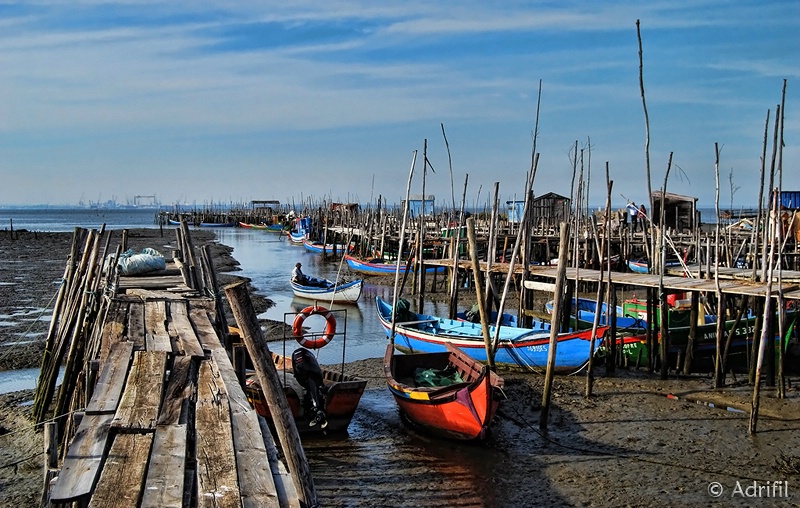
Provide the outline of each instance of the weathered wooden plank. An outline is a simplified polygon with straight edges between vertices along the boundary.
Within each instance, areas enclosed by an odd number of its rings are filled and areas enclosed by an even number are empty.
[[[240,495],[233,446],[229,403],[223,384],[219,382],[219,373],[213,361],[204,361],[200,363],[198,386],[198,396],[195,421],[196,439],[198,505],[219,508],[240,506]]]
[[[101,364],[105,363],[111,348],[115,344],[124,340],[124,335],[127,322],[127,317],[129,304],[125,301],[115,299],[110,304],[109,310],[106,316],[103,328],[101,346],[99,357]]]
[[[165,289],[174,287],[179,288],[185,288],[187,291],[191,289],[184,283],[183,278],[179,275],[163,275],[165,276],[140,277],[120,278],[118,286],[120,290],[125,290],[131,288]]]
[[[175,356],[170,370],[164,397],[158,420],[158,425],[172,425],[186,423],[186,408],[189,401],[193,396],[193,391],[196,386],[197,374],[197,360],[186,356]]]
[[[145,325],[146,329],[145,346],[147,351],[157,351],[172,352],[172,347],[169,335],[166,326],[167,315],[166,312],[166,302],[163,300],[155,300],[153,301],[145,301]]]
[[[115,436],[90,502],[89,508],[108,508],[137,507],[142,494],[152,442],[152,434],[119,434]]]
[[[105,458],[104,454],[109,434],[109,430],[113,415],[109,414],[84,415],[72,442],[66,453],[62,466],[61,471],[51,492],[51,503],[64,503],[80,499],[87,496],[91,493],[99,475],[100,469]]]
[[[140,300],[139,302],[132,302],[129,307],[127,333],[128,340],[131,340],[134,344],[136,350],[140,351],[145,349],[145,333],[144,310],[144,302]]]
[[[112,425],[118,432],[152,432],[156,424],[163,391],[167,357],[165,352],[155,352],[139,351],[134,354],[133,364],[130,370],[123,395],[115,416]]]
[[[241,500],[243,508],[274,507],[280,507],[279,500],[262,434],[258,421],[258,414],[252,410],[246,412],[232,413],[231,420],[238,478],[240,488]]]
[[[184,485],[184,476],[186,464],[187,432],[187,425],[159,425],[156,429],[145,486],[140,507],[145,508],[179,508],[183,505]]]
[[[192,307],[190,311],[192,320],[197,330],[198,339],[203,348],[210,352],[225,383],[231,403],[231,411],[235,412],[250,411],[252,407],[242,389],[228,355],[221,343],[216,330],[212,324],[205,309]]]
[[[179,348],[188,356],[200,357],[204,357],[205,355],[188,315],[187,303],[183,301],[169,301],[169,307],[170,319],[175,328],[177,335]]]
[[[86,408],[86,414],[113,414],[117,409],[131,363],[133,351],[133,343],[129,341],[116,343],[112,345],[94,390],[92,398]]]
[[[216,330],[211,323],[206,307],[192,305],[190,309],[190,318],[197,329],[198,338],[204,349],[211,351],[211,357],[219,371],[219,380],[224,386],[229,398],[234,449],[236,456],[238,476],[243,506],[248,507],[271,506],[280,506],[275,484],[269,466],[269,462],[257,415],[248,401],[225,349],[221,345]]]
[[[280,501],[280,506],[288,508],[301,508],[301,504],[298,492],[291,476],[286,467],[279,459],[279,454],[269,427],[269,425],[264,417],[259,415],[258,420],[268,457],[272,474],[278,497]]]

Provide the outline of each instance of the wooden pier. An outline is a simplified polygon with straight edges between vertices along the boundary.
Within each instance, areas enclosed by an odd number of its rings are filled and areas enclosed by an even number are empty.
[[[47,425],[50,451],[43,495],[43,506],[90,506],[191,507],[200,506],[289,507],[316,506],[316,496],[298,437],[288,447],[282,438],[280,450],[267,423],[252,407],[243,391],[244,371],[235,369],[227,348],[228,334],[210,260],[195,254],[185,227],[178,230],[179,244],[187,248],[167,262],[167,269],[140,275],[122,276],[115,269],[101,273],[97,253],[101,235],[88,234],[83,263],[74,259],[74,288],[67,288],[83,303],[84,288],[95,287],[104,294],[81,312],[87,325],[62,328],[75,321],[71,315],[56,316],[62,329],[55,331],[47,349],[54,360],[66,355],[66,370],[57,397],[44,367],[36,402],[40,421],[55,414]],[[81,307],[74,299],[66,299],[62,310]],[[92,278],[92,265],[99,271]]]

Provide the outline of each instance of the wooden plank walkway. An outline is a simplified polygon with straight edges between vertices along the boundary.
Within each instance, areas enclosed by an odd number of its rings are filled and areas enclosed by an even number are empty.
[[[120,293],[112,298],[103,324],[99,353],[100,373],[84,412],[77,415],[80,420],[49,493],[50,504],[57,506],[75,502],[79,506],[193,507],[197,506],[266,507],[300,506],[297,489],[279,457],[269,427],[249,404],[224,346],[225,341],[215,326],[215,302],[192,291],[175,275],[157,275],[153,277],[125,277],[119,282]]]
[[[767,292],[767,284],[762,282],[754,282],[745,279],[751,274],[749,270],[719,267],[720,284],[722,293],[765,297]],[[681,272],[673,270],[663,278],[664,288],[675,292],[696,291],[712,293],[716,291],[716,284],[713,278],[707,279],[692,278],[679,275]],[[776,296],[782,290],[784,298],[800,300],[800,272],[796,271],[782,270],[780,286],[775,277],[772,288],[772,295]],[[612,272],[612,280],[614,284],[655,288],[659,286],[659,275],[618,272]],[[592,282],[599,280],[600,270],[581,268],[566,268],[566,279]],[[531,277],[556,280],[557,266],[530,265],[529,272]],[[509,263],[494,263],[490,271],[494,273],[508,273]],[[452,260],[426,260],[425,265],[452,267]],[[472,270],[471,262],[459,261],[459,269]],[[521,266],[515,265],[514,272],[521,275],[523,271]],[[690,272],[696,275],[698,271],[698,266],[689,266]],[[485,271],[486,263],[480,262],[481,268]],[[535,281],[530,281],[532,289],[536,288]],[[608,271],[604,277],[608,280]]]

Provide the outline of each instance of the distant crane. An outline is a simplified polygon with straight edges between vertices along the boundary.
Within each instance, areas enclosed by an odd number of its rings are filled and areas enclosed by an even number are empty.
[[[157,198],[156,200],[156,195],[134,195],[134,206],[154,206],[158,205]]]

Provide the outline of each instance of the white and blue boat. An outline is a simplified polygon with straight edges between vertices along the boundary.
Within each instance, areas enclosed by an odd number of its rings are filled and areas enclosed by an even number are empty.
[[[396,348],[405,352],[447,352],[446,343],[455,346],[476,360],[486,362],[488,358],[481,325],[463,320],[455,320],[411,312],[404,303],[396,316],[394,343]],[[550,344],[550,323],[535,320],[533,328],[524,328],[500,326],[498,347],[494,359],[497,364],[521,367],[532,370],[546,368]],[[563,372],[575,372],[586,364],[590,355],[592,330],[558,334],[554,369]],[[388,338],[392,333],[392,305],[376,296],[377,313]],[[608,326],[597,328],[595,348],[600,348]],[[488,332],[493,339],[497,328],[492,324]]]

